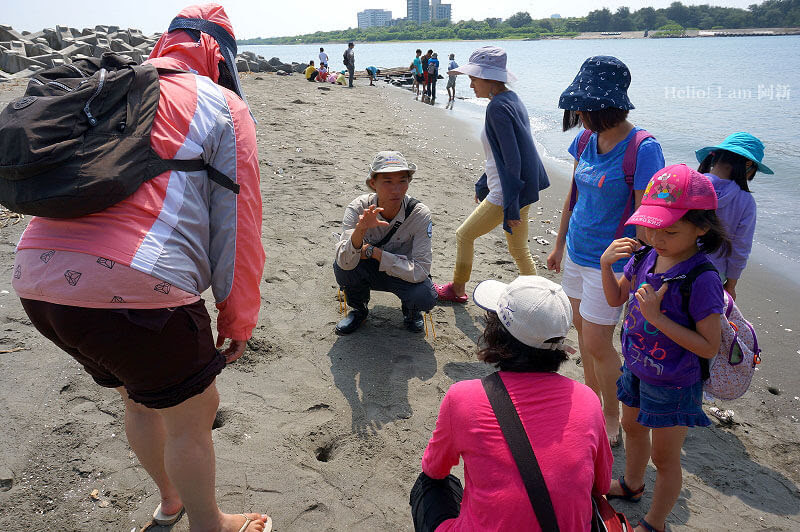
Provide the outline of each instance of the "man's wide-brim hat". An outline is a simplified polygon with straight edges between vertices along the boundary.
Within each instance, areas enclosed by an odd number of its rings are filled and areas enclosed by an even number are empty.
[[[507,55],[504,49],[494,46],[484,46],[473,52],[469,59],[468,63],[448,72],[449,75],[453,75],[462,74],[488,80],[493,80],[505,83],[509,82],[513,82],[517,80],[516,76],[507,70]]]
[[[715,146],[706,147],[696,151],[696,155],[698,162],[702,163],[705,158],[711,153],[718,150],[724,150],[732,152],[742,156],[754,162],[757,166],[758,170],[766,174],[774,174],[773,170],[761,162],[764,155],[764,145],[758,138],[746,132],[738,132],[728,136],[723,142]]]
[[[630,72],[627,66],[617,58],[610,56],[594,56],[585,60],[580,70],[572,82],[562,93],[559,100],[559,108],[575,111],[596,111],[611,108],[626,110],[634,109],[634,106],[629,99],[627,93],[631,80]]]
[[[418,167],[413,163],[409,163],[403,155],[397,151],[382,151],[377,153],[369,167],[370,171],[369,176],[366,181],[368,187],[370,180],[379,174],[384,173],[389,173],[401,171],[407,171],[409,183]]]

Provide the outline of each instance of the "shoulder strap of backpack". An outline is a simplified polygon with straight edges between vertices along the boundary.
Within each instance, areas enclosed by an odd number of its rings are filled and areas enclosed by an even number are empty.
[[[587,145],[593,132],[585,128],[578,140],[576,160],[580,160],[581,156]],[[572,211],[577,201],[577,186],[573,175],[570,197],[569,208]]]
[[[377,243],[372,245],[376,247],[381,248],[391,240],[391,239],[403,223],[404,221],[408,219],[411,214],[416,206],[420,201],[414,198],[409,198],[405,210],[405,217],[403,221],[398,220],[394,223],[392,227],[386,235]]]
[[[642,142],[648,138],[654,138],[652,134],[644,130],[640,130],[635,133],[633,138],[628,143],[623,159],[623,173],[629,189],[629,194],[626,202],[626,206],[614,237],[616,239],[621,238],[625,230],[625,223],[632,214],[634,205],[634,177],[637,164],[638,150]]]
[[[559,528],[552,501],[535,454],[520,418],[499,373],[495,372],[481,379],[486,394],[504,437],[508,445],[521,476],[539,525],[544,532],[558,532]]]
[[[229,177],[206,163],[200,159],[188,160],[162,159],[162,165],[165,170],[172,170],[188,172],[194,171],[207,170],[208,178],[223,187],[237,194],[240,192],[240,186]]]
[[[706,261],[697,265],[685,274],[671,278],[666,278],[662,281],[667,282],[680,280],[679,290],[681,295],[682,304],[682,310],[689,320],[690,328],[694,330],[696,328],[696,324],[689,311],[692,288],[695,281],[701,274],[710,271],[718,272],[711,262]],[[708,358],[698,357],[701,370],[701,379],[704,381],[710,377],[710,362]]]

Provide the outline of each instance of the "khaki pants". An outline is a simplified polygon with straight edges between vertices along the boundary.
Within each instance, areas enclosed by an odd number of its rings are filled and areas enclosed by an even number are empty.
[[[485,234],[503,223],[503,208],[499,206],[484,200],[478,206],[456,231],[457,245],[457,251],[453,283],[465,283],[470,280],[474,251],[474,240]],[[528,244],[528,212],[531,205],[527,205],[520,210],[521,225],[513,229],[513,235],[504,231],[507,241],[509,251],[516,263],[521,275],[536,275],[536,268],[532,258]]]

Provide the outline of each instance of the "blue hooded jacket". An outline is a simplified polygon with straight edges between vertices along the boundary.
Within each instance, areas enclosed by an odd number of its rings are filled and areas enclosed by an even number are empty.
[[[509,89],[494,96],[487,107],[485,120],[487,137],[490,145],[500,179],[503,194],[504,230],[513,233],[507,221],[520,219],[520,209],[539,200],[539,191],[546,189],[549,185],[549,180],[533,141],[527,110],[517,95]],[[488,194],[487,177],[485,172],[475,185],[477,196],[482,199]]]

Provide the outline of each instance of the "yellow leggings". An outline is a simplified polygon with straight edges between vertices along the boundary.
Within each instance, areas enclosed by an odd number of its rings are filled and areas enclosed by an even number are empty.
[[[474,242],[478,237],[488,233],[497,226],[502,224],[504,215],[502,207],[484,200],[478,206],[456,231],[457,249],[455,268],[453,278],[453,283],[466,283],[470,278],[474,253]],[[528,213],[530,204],[520,210],[521,225],[513,229],[513,235],[504,231],[507,241],[509,251],[516,263],[521,275],[536,275],[536,268],[532,258],[528,244]]]

